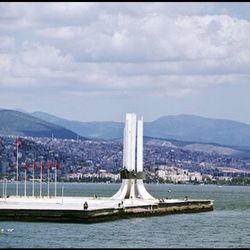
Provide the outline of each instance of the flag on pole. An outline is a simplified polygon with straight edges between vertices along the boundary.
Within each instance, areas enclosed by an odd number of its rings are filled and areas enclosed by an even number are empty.
[[[42,161],[40,164],[40,197],[42,197],[42,180],[43,176],[42,173],[44,168],[44,164]]]
[[[45,167],[43,162],[42,161],[40,166],[42,171],[44,168]]]
[[[28,170],[29,164],[27,160],[25,162],[25,169]]]
[[[19,146],[21,145],[21,141],[17,138],[16,139],[16,145]]]
[[[55,166],[57,170],[59,168],[59,164],[58,161],[55,161]]]
[[[34,159],[32,166],[33,170],[35,170],[36,166],[36,161]]]

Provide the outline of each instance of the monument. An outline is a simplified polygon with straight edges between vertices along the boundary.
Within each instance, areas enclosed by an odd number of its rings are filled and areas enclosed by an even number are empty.
[[[123,136],[123,167],[120,174],[121,175],[122,183],[120,188],[117,193],[112,196],[111,199],[136,199],[136,190],[138,193],[137,198],[144,199],[149,199],[156,200],[153,196],[149,194],[144,185],[143,180],[144,176],[143,169],[143,117],[137,120],[136,113],[126,113],[125,124]]]

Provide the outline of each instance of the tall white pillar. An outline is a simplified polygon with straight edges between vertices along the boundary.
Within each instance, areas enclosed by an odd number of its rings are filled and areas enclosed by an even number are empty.
[[[135,161],[136,153],[135,155],[136,151],[136,124],[137,126],[136,121],[136,114],[133,113],[131,119],[132,120],[131,123],[131,170],[135,170]]]
[[[123,167],[127,168],[127,154],[126,156],[127,151],[126,144],[127,146],[126,135],[126,124],[123,131]]]
[[[138,119],[137,124],[137,172],[143,172],[143,119],[141,116],[141,119]],[[151,199],[149,200],[155,199],[154,197],[149,194],[144,185],[143,180],[144,179],[137,179],[136,181],[138,193],[142,199]]]
[[[123,139],[123,167],[130,172],[128,178],[122,180],[122,184],[120,188],[117,193],[112,196],[111,199],[125,199],[132,198],[132,201],[135,197],[135,182],[139,193],[142,199],[156,199],[150,195],[145,188],[143,183],[143,179],[137,179],[136,180],[137,176],[133,177],[131,174],[131,171],[135,170],[135,173],[143,171],[143,120],[142,116],[137,122],[136,114],[132,113],[126,113],[124,130],[123,133],[124,138]]]
[[[135,170],[135,155],[136,135],[136,114],[132,113],[127,113],[126,115],[124,131],[124,137],[123,144],[124,142],[123,149],[123,163],[126,169],[130,171],[133,170]]]
[[[137,121],[137,172],[139,172],[143,171],[143,118],[141,117],[142,118]]]

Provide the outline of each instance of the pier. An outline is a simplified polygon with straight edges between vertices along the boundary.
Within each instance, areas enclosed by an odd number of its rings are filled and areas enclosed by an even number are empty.
[[[151,216],[168,214],[172,213],[201,212],[213,210],[213,200],[200,200],[184,198],[185,199],[159,199],[152,196],[146,189],[143,182],[145,176],[143,170],[143,118],[137,119],[136,114],[132,113],[126,113],[123,142],[123,165],[120,171],[120,175],[122,182],[118,191],[112,197],[72,197],[56,196],[56,185],[55,188],[55,196],[49,196],[49,178],[48,181],[48,196],[42,196],[42,172],[45,164],[41,163],[40,172],[40,194],[38,197],[34,196],[34,177],[33,181],[32,196],[26,196],[26,188],[24,196],[18,195],[18,157],[17,160],[17,169],[16,196],[8,196],[5,189],[5,191],[0,199],[0,220],[15,220],[38,221],[73,222],[78,222],[85,223],[142,216]],[[56,172],[55,173],[55,186],[56,184]],[[56,163],[56,170],[58,167],[58,163]],[[18,151],[18,142],[17,144],[17,153]]]
[[[8,198],[0,198],[0,220],[40,221],[63,222],[74,222],[83,223],[98,222],[117,219],[145,216],[154,216],[178,213],[203,212],[213,210],[213,201],[209,200],[183,199],[158,199],[154,201],[150,200],[132,199],[116,200],[112,200],[108,197],[100,197],[96,198],[88,197],[66,197],[50,198],[19,197],[11,196]],[[87,202],[88,208],[84,207],[85,202]]]

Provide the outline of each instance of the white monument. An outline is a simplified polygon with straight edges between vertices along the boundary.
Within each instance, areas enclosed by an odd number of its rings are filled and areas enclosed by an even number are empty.
[[[132,113],[126,113],[123,142],[123,168],[121,172],[121,176],[122,182],[121,186],[117,193],[112,196],[111,199],[132,199],[136,198],[136,192],[135,187],[137,187],[138,196],[137,198],[155,200],[155,198],[148,193],[143,183],[143,176],[144,178],[143,169],[143,118],[136,120],[136,114]]]

